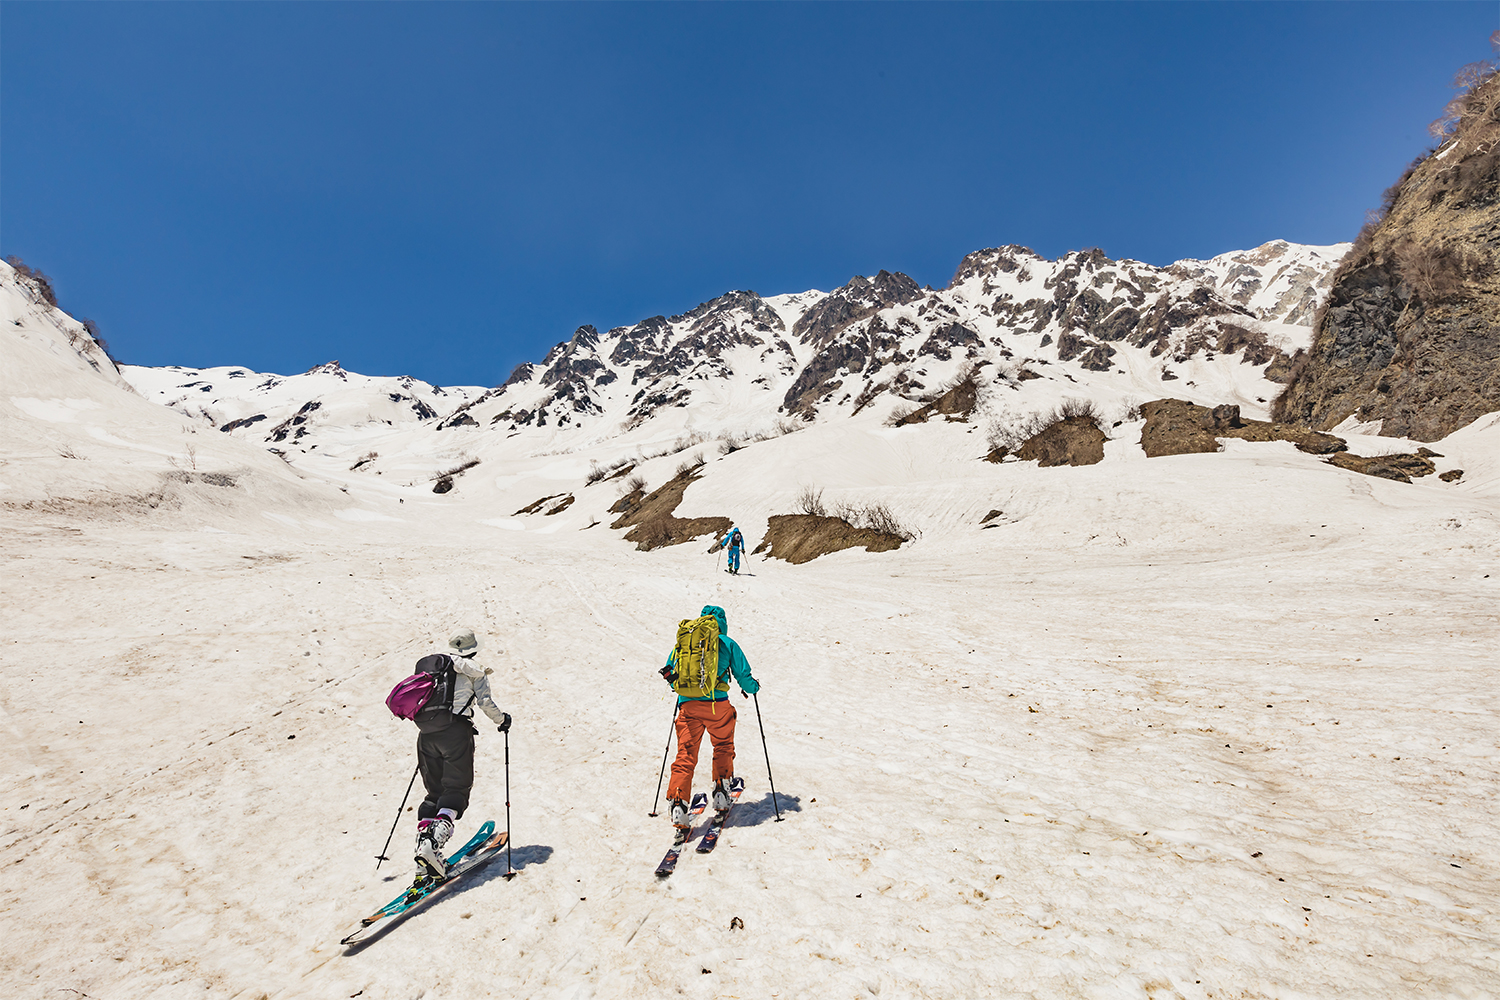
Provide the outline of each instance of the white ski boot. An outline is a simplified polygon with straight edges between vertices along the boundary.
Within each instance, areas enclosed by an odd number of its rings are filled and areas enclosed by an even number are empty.
[[[732,776],[715,781],[712,797],[712,805],[714,810],[721,813],[728,810],[732,806],[731,789]]]
[[[446,816],[440,815],[432,819],[419,821],[415,857],[417,864],[419,877],[430,877],[442,880],[446,875],[446,864],[441,851],[452,835],[454,828],[452,821]]]
[[[670,818],[673,826],[680,829],[687,829],[691,827],[691,820],[688,803],[683,800],[675,799],[670,801]]]

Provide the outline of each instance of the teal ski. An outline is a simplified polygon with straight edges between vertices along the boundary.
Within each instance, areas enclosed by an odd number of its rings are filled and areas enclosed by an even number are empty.
[[[349,945],[357,942],[370,927],[411,910],[442,888],[451,884],[491,861],[508,842],[508,832],[495,832],[494,821],[486,821],[469,841],[446,859],[447,873],[443,879],[420,879],[400,895],[374,913],[362,919],[358,927],[339,942],[343,945]]]

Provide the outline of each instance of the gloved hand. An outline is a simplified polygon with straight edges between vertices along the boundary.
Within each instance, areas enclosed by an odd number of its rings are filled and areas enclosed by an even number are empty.
[[[758,681],[751,679],[748,685],[741,684],[742,692],[746,695],[752,695],[757,694],[760,686]]]
[[[509,713],[502,713],[503,719],[502,723],[497,727],[497,731],[504,733],[508,732],[511,726],[512,718]]]

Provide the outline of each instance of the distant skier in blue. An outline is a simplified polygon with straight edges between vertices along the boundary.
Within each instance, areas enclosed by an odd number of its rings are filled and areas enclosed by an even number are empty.
[[[739,571],[740,563],[744,552],[745,544],[741,531],[736,527],[732,527],[719,541],[715,547],[717,549],[728,548],[728,572],[737,575]]]

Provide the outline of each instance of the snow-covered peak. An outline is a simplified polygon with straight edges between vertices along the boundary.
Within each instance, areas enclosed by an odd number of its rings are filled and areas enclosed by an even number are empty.
[[[437,387],[409,376],[375,377],[349,373],[334,361],[291,376],[255,372],[242,367],[205,368],[123,366],[124,377],[143,395],[189,416],[200,418],[219,430],[252,441],[288,448],[301,442],[321,426],[363,436],[382,433],[391,428],[434,420],[483,395],[483,387]],[[316,434],[308,443],[318,442]]]
[[[1225,253],[1204,261],[1187,259],[1176,262],[1169,270],[1206,284],[1227,301],[1248,308],[1263,320],[1310,327],[1318,306],[1327,293],[1338,263],[1351,248],[1351,243],[1317,246],[1295,244],[1275,239],[1252,250]]]

